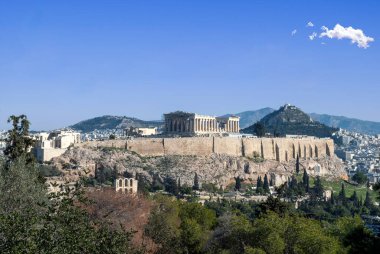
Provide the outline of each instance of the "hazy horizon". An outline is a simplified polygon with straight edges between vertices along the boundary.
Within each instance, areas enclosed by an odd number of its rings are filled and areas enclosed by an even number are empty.
[[[380,88],[378,75],[380,51],[377,43],[380,32],[376,27],[380,22],[378,2],[361,3],[342,1],[293,1],[286,3],[279,1],[188,1],[96,1],[34,2],[16,1],[0,3],[0,88],[3,95],[0,101],[0,129],[8,129],[7,119],[9,115],[27,114],[33,130],[47,130],[61,128],[91,118],[104,115],[130,116],[145,120],[159,120],[163,113],[178,110],[214,115],[220,115],[260,109],[266,107],[278,108],[285,103],[293,104],[305,111],[380,122],[379,101]]]
[[[64,126],[60,126],[53,128],[42,128],[36,129],[38,128],[33,128],[33,120],[28,117],[31,123],[31,131],[49,131],[57,129],[65,128],[83,121],[91,119],[98,117],[108,116],[123,117],[128,117],[146,121],[159,121],[163,120],[163,114],[166,113],[177,111],[178,110],[172,110],[174,111],[163,112],[159,117],[152,119],[147,119],[134,115],[121,115],[109,114],[99,115],[89,116],[88,118],[77,120],[79,121],[73,122],[72,122]],[[271,108],[275,110],[279,109],[277,108],[276,108],[268,106],[269,107],[264,107],[256,109],[247,110],[236,112],[227,112],[223,114],[210,114],[208,115],[216,116],[220,116],[228,114],[236,114],[253,111],[261,110],[267,108]],[[311,114],[328,115],[332,116],[341,117],[346,117],[351,119],[355,119],[364,121],[377,122],[377,121],[368,120],[364,119],[357,118],[353,118],[342,115],[332,115],[327,113],[315,112],[306,112],[304,113]],[[12,127],[10,123],[6,123],[6,121],[3,121],[7,124],[4,124],[4,128],[0,128],[0,130],[6,130],[11,128]],[[192,112],[201,114],[203,112]],[[279,107],[280,107],[284,105],[280,105]]]

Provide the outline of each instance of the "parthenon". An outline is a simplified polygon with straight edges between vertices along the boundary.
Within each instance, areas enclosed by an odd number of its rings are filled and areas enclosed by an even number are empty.
[[[168,134],[185,134],[189,135],[206,134],[229,133],[239,133],[240,130],[239,123],[240,118],[238,116],[220,117],[209,116],[192,113],[178,111],[172,113],[164,114],[165,120],[165,132]]]

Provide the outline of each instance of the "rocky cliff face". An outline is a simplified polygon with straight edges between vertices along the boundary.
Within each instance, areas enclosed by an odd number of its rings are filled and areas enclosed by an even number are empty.
[[[80,176],[95,176],[95,168],[105,168],[116,169],[119,174],[126,172],[133,174],[137,173],[149,181],[152,181],[152,175],[157,174],[162,178],[171,177],[180,178],[182,183],[192,186],[195,172],[197,173],[201,183],[213,183],[219,186],[225,187],[234,182],[234,177],[240,177],[247,183],[256,183],[257,177],[267,174],[271,176],[275,181],[276,186],[284,183],[295,170],[295,161],[281,163],[271,160],[266,160],[262,162],[257,162],[247,158],[213,154],[210,156],[178,156],[142,157],[134,153],[131,153],[122,149],[102,149],[78,147],[69,150],[61,156],[53,159],[52,164],[64,173],[64,179],[71,181],[78,180]],[[311,176],[320,175],[329,178],[341,178],[345,176],[345,172],[342,164],[339,159],[333,158],[331,159],[324,158],[316,160],[301,160],[301,171],[305,168]]]

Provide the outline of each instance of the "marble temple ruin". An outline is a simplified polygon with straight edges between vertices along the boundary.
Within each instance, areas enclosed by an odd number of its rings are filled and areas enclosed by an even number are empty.
[[[218,117],[202,115],[190,113],[179,111],[171,113],[164,114],[165,122],[165,134],[173,134],[194,136],[208,134],[238,133],[239,133],[240,129],[239,122],[240,118],[236,116]]]

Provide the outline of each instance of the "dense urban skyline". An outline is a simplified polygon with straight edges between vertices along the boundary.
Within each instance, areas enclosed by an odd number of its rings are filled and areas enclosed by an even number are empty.
[[[107,114],[132,116],[147,120],[158,120],[164,112],[183,110],[213,115],[218,115],[268,107],[276,108],[285,103],[292,103],[307,112],[325,113],[376,121],[380,121],[378,96],[380,92],[378,71],[380,51],[378,45],[379,32],[376,26],[380,21],[378,13],[380,4],[374,1],[365,4],[343,1],[291,1],[287,3],[280,1],[170,1],[68,1],[62,2],[40,1],[32,3],[25,1],[0,2],[0,87],[3,95],[0,101],[0,129],[7,128],[6,119],[11,114],[27,114],[32,123],[32,129],[52,129],[66,126],[90,118]]]

